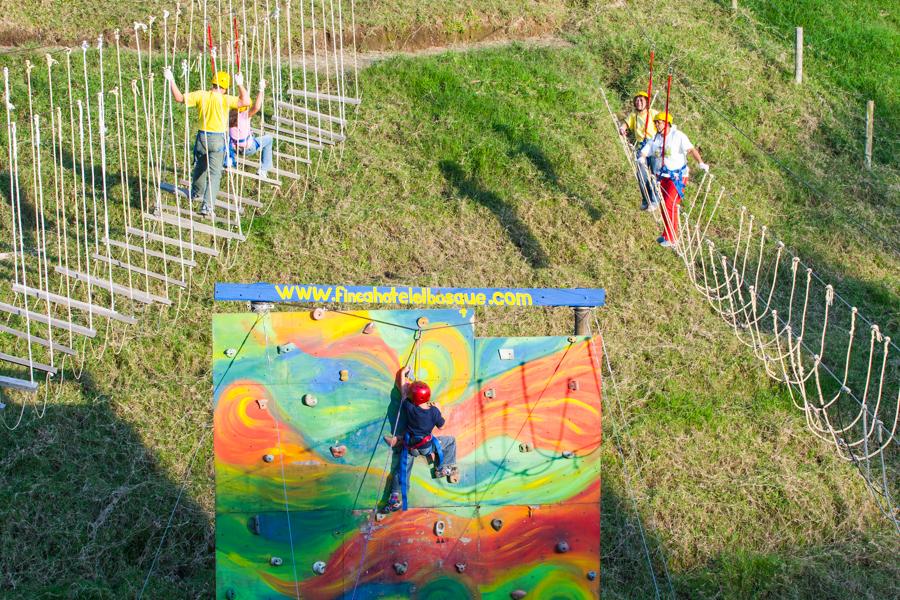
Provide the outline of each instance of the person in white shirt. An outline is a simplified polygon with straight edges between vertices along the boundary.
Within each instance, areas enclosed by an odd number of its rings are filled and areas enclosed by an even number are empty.
[[[689,169],[687,165],[687,156],[691,155],[698,163],[697,168],[703,171],[708,171],[709,167],[686,135],[672,124],[671,114],[659,111],[654,118],[655,126],[658,132],[650,143],[641,150],[640,160],[645,165],[648,157],[652,159],[652,169],[659,182],[664,204],[662,212],[664,227],[663,234],[657,240],[663,247],[674,248],[678,233],[679,208],[689,176]]]

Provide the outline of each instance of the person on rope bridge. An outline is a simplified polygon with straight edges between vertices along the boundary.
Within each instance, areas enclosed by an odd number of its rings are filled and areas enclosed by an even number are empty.
[[[243,87],[243,76],[239,72],[233,77],[241,96],[235,96],[225,93],[231,82],[229,74],[223,71],[217,72],[212,80],[213,86],[211,91],[197,90],[184,95],[178,87],[171,69],[167,66],[163,72],[175,101],[184,104],[189,108],[198,107],[200,123],[194,145],[194,166],[192,175],[191,198],[201,203],[199,214],[207,217],[214,206],[225,162],[226,138],[229,110],[249,106],[251,102],[248,91]]]
[[[709,166],[703,162],[702,156],[685,134],[673,125],[671,113],[658,111],[654,118],[656,128],[658,132],[650,143],[641,150],[639,162],[646,166],[648,156],[653,158],[653,171],[658,180],[663,198],[663,234],[657,240],[662,247],[674,248],[678,234],[679,209],[689,177],[689,169],[687,165],[687,155],[690,154],[698,163],[697,168],[705,172],[709,172]]]
[[[424,381],[409,382],[408,377],[409,370],[405,369],[401,374],[400,388],[401,394],[399,425],[393,435],[383,437],[387,444],[393,448],[399,448],[400,455],[396,472],[392,475],[390,496],[387,507],[388,511],[406,510],[409,480],[416,457],[432,455],[436,477],[447,477],[450,482],[458,482],[458,470],[456,466],[456,442],[453,436],[433,436],[434,428],[442,429],[446,422],[439,409],[431,400],[431,390]]]
[[[634,111],[620,124],[619,132],[624,138],[630,134],[633,140],[635,152],[635,159],[639,158],[641,150],[650,142],[657,132],[655,122],[650,118],[649,95],[644,91],[638,91],[633,98]],[[639,161],[637,171],[642,202],[641,210],[654,209],[659,205],[652,179],[648,170]]]
[[[260,111],[263,105],[266,86],[266,79],[261,79],[259,83],[259,92],[252,107],[245,107],[229,110],[229,135],[233,160],[235,154],[241,154],[245,156],[252,156],[261,151],[261,163],[257,172],[259,176],[263,178],[267,177],[268,172],[273,166],[272,154],[274,137],[270,135],[255,136],[251,128],[251,118]]]

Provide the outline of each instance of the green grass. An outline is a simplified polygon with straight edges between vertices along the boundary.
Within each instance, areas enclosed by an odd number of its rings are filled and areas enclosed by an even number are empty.
[[[656,227],[637,207],[636,191],[596,86],[612,90],[619,109],[635,86],[642,86],[647,46],[628,8],[594,5],[577,14],[569,48],[514,47],[380,62],[362,72],[365,97],[345,148],[324,157],[305,197],[286,193],[254,227],[232,266],[197,270],[194,288],[178,312],[153,310],[136,329],[112,328],[110,348],[90,352],[82,382],[52,388],[44,419],[29,405],[22,427],[12,433],[0,428],[0,589],[10,598],[116,598],[134,596],[144,581],[194,448],[204,440],[149,587],[155,598],[209,597],[213,588],[213,485],[209,378],[210,312],[239,309],[212,303],[212,281],[394,282],[427,285],[600,286],[608,289],[610,306],[599,313],[621,393],[632,460],[633,490],[625,486],[609,428],[616,415],[608,379],[605,426],[601,579],[605,598],[650,597],[653,592],[632,512],[632,491],[654,547],[665,551],[677,594],[687,598],[885,598],[893,595],[899,573],[897,539],[871,503],[857,474],[808,432],[783,389],[765,377],[758,363],[697,295],[676,258],[655,248]],[[709,112],[682,84],[675,85],[673,111],[724,181],[764,220],[826,272],[836,274],[839,288],[885,317],[897,313],[899,261],[872,234],[890,235],[897,216],[894,165],[882,165],[873,183],[843,156],[826,153],[815,136],[793,126],[819,88],[798,91],[790,85],[789,59],[774,61],[784,44],[722,17],[708,2],[689,2],[672,8],[638,1],[637,9],[659,9],[653,20],[661,65],[677,51],[695,88],[790,166],[825,173],[843,186],[818,199]],[[494,309],[478,315],[479,336],[564,334],[572,327],[569,310]],[[837,108],[848,101],[829,85],[821,90]],[[22,397],[12,395],[3,414],[16,416]],[[873,198],[856,193],[873,185],[884,194]],[[840,131],[840,118],[824,123]]]

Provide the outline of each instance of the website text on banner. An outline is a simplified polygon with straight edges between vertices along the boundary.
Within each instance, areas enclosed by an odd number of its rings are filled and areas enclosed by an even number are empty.
[[[219,301],[282,302],[293,303],[313,302],[318,303],[423,305],[430,306],[543,306],[596,307],[605,306],[605,290],[594,288],[457,288],[402,286],[354,286],[307,284],[277,284],[259,283],[249,284],[217,283],[215,289],[215,299]]]

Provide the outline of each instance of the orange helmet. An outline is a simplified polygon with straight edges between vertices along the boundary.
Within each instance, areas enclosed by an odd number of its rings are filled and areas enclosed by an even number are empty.
[[[411,383],[408,392],[409,400],[414,404],[418,406],[429,402],[431,395],[430,387],[423,381],[415,381]]]

